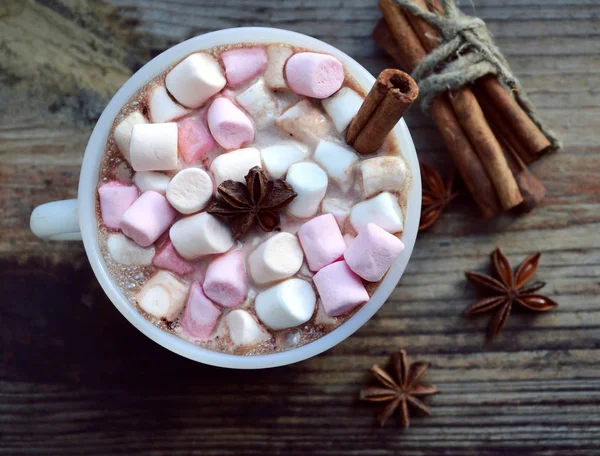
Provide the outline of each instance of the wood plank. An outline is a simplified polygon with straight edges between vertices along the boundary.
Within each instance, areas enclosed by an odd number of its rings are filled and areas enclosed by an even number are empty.
[[[42,0],[0,4],[0,284],[3,300],[0,317],[0,454],[73,455],[87,454],[252,455],[414,455],[595,454],[600,446],[600,217],[600,152],[597,123],[600,112],[598,88],[600,6],[596,0],[476,0],[472,5],[489,27],[544,119],[561,135],[566,147],[531,167],[549,191],[541,206],[522,218],[508,214],[492,221],[481,221],[466,194],[460,196],[432,229],[420,234],[409,266],[394,293],[373,319],[343,343],[323,354],[299,364],[271,370],[243,372],[207,367],[175,356],[135,331],[106,298],[94,277],[81,244],[38,241],[27,229],[29,215],[34,206],[53,199],[74,198],[83,151],[95,122],[112,95],[130,74],[167,46],[213,29],[251,25],[277,26],[310,34],[344,50],[375,74],[392,63],[370,39],[371,29],[380,16],[373,0],[334,1],[312,0],[231,0],[110,0],[106,3],[71,0]],[[465,318],[461,312],[480,295],[465,280],[463,270],[488,271],[490,250],[500,245],[515,266],[529,253],[542,251],[542,260],[535,279],[548,282],[543,291],[561,303],[557,310],[541,315],[515,311],[499,339],[489,344],[484,339],[488,316]],[[370,381],[369,366],[386,363],[389,352],[407,347],[411,359],[424,359],[433,363],[425,378],[443,391],[429,400],[434,416],[414,419],[410,430],[401,432],[392,421],[383,430],[374,425],[375,408],[358,400],[358,391]],[[430,118],[414,109],[406,117],[421,160],[445,170],[451,164]]]

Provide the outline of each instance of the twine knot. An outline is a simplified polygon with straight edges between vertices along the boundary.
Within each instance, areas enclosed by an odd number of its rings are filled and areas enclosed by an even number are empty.
[[[516,100],[527,114],[549,140],[555,149],[560,148],[560,142],[555,134],[543,124],[517,78],[515,77],[503,55],[493,41],[492,37],[483,20],[463,14],[458,8],[453,0],[443,0],[445,16],[423,10],[409,0],[395,0],[399,6],[406,9],[413,15],[421,18],[437,28],[440,33],[439,44],[417,66],[413,71],[412,76],[419,84],[422,111],[427,112],[434,98],[448,90],[454,91],[487,75],[495,75],[507,90],[512,91]]]

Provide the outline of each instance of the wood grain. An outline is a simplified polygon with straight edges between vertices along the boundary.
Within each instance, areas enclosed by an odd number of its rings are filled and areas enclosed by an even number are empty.
[[[370,41],[370,32],[380,15],[374,1],[274,0],[243,1],[111,0],[107,3],[66,0],[0,2],[0,291],[4,297],[0,310],[0,455],[160,454],[245,455],[261,454],[448,455],[591,455],[600,447],[600,153],[597,122],[600,117],[600,4],[593,0],[474,0],[475,13],[484,19],[543,117],[563,138],[565,149],[543,159],[532,168],[549,192],[542,205],[525,217],[507,216],[488,222],[479,219],[471,201],[463,194],[432,229],[420,234],[409,267],[391,298],[370,322],[342,344],[314,359],[275,370],[237,372],[200,365],[173,355],[132,329],[99,289],[80,244],[41,242],[28,233],[28,217],[34,206],[50,200],[75,197],[81,155],[94,124],[113,92],[143,63],[172,44],[210,30],[248,25],[265,25],[292,29],[323,39],[357,59],[374,74],[393,63]],[[561,304],[556,311],[541,315],[516,312],[495,344],[483,342],[487,317],[467,319],[460,314],[478,295],[464,280],[464,269],[487,271],[489,251],[500,245],[515,266],[529,253],[542,251],[542,260],[536,279],[549,283],[543,291]],[[393,421],[381,429],[375,426],[373,406],[358,402],[358,391],[369,379],[368,368],[402,346],[412,359],[426,359],[434,364],[426,378],[443,392],[430,400],[434,416],[414,419],[410,430],[401,432]],[[443,145],[429,118],[413,110],[407,119],[422,161],[442,168],[450,164]]]

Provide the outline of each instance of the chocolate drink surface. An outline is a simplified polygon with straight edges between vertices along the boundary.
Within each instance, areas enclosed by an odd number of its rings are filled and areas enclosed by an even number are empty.
[[[100,248],[111,277],[131,305],[154,325],[207,349],[239,355],[257,355],[284,351],[310,343],[344,323],[367,301],[404,247],[401,241],[411,174],[391,134],[373,155],[361,155],[345,142],[345,131],[366,96],[335,57],[281,44],[240,44],[197,51],[155,77],[127,102],[115,119],[107,143],[98,183],[97,216]]]

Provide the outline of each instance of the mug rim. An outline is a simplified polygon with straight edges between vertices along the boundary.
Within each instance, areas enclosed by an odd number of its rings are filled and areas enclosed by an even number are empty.
[[[170,48],[152,59],[130,77],[109,102],[94,127],[86,148],[82,165],[78,190],[79,222],[86,254],[94,272],[104,291],[113,304],[130,323],[145,335],[160,345],[177,354],[192,360],[214,366],[241,369],[262,369],[292,364],[315,356],[335,346],[350,336],[367,322],[377,312],[390,296],[404,272],[412,253],[417,235],[421,204],[421,177],[415,148],[409,131],[403,119],[395,126],[393,131],[399,148],[411,171],[412,183],[408,193],[402,240],[405,247],[369,300],[352,317],[332,331],[305,345],[285,351],[263,355],[235,355],[206,349],[155,326],[132,306],[111,279],[100,250],[97,232],[96,211],[96,192],[101,162],[109,132],[116,116],[122,107],[141,87],[170,66],[192,53],[227,44],[248,43],[264,44],[283,43],[333,55],[341,61],[346,69],[366,92],[376,80],[364,67],[340,50],[324,42],[306,35],[282,29],[263,27],[241,27],[220,30],[193,37]]]

